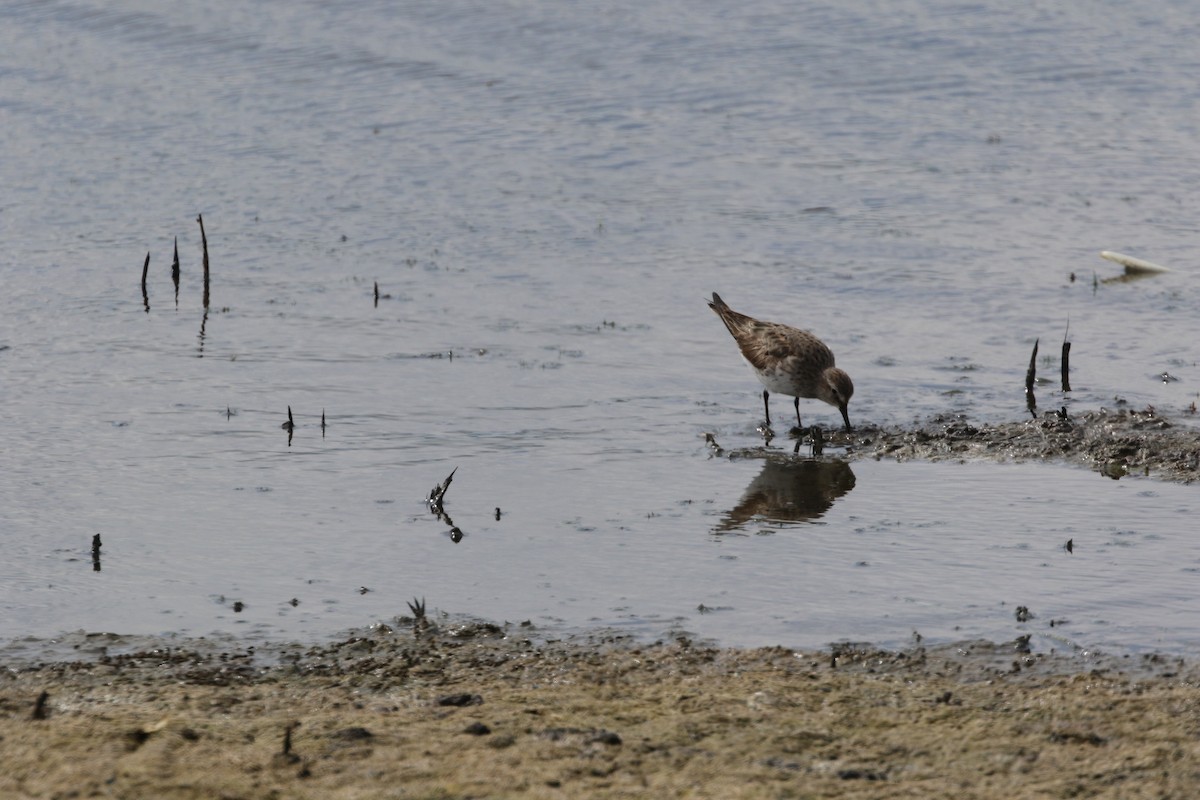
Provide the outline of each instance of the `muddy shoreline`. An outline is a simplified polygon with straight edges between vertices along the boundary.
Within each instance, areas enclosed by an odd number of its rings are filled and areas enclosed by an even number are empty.
[[[1200,431],[1193,424],[1200,421],[1190,414],[1172,421],[1154,409],[1102,409],[1077,413],[1049,412],[1030,420],[998,423],[973,423],[964,415],[941,415],[917,426],[905,428],[864,425],[849,433],[840,430],[822,432],[826,454],[853,460],[865,458],[932,461],[969,460],[1062,462],[1086,467],[1116,480],[1130,474],[1187,484],[1200,480]],[[727,453],[730,458],[797,455],[806,457],[813,452],[813,436],[809,433],[796,440],[774,438],[767,447],[740,448]]]
[[[7,669],[0,681],[0,795],[7,797],[336,798],[415,797],[840,797],[1191,796],[1200,786],[1199,669],[1176,658],[1049,655],[1025,652],[1019,643],[972,643],[890,652],[849,644],[811,653],[780,648],[724,649],[682,638],[647,645],[606,633],[538,642],[527,628],[473,622],[436,627],[406,620],[403,627],[380,626],[329,645],[275,652],[266,666],[255,652],[160,649]]]
[[[685,637],[648,643],[607,631],[555,639],[527,625],[400,617],[394,626],[376,626],[330,644],[248,646],[235,640],[139,640],[107,634],[80,635],[75,651],[35,662],[6,655],[0,693],[0,796],[49,798],[84,796],[195,798],[739,797],[1185,797],[1200,792],[1200,665],[1173,657],[1030,652],[1027,638],[1005,643],[971,642],[884,652],[869,645],[839,644],[821,651],[720,648]],[[947,416],[912,430],[869,428],[825,437],[835,458],[1050,460],[1079,464],[1116,479],[1129,474],[1190,484],[1200,476],[1200,434],[1149,409],[1090,412],[989,426]],[[779,446],[728,452],[727,457],[795,457]]]

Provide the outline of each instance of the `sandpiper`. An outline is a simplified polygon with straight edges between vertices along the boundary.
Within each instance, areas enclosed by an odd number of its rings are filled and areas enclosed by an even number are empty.
[[[773,392],[794,396],[798,427],[802,427],[799,409],[799,398],[817,398],[838,408],[848,431],[852,430],[848,415],[848,403],[854,391],[853,383],[846,372],[836,367],[833,353],[822,341],[809,332],[779,323],[761,321],[732,310],[715,292],[709,305],[719,316],[734,338],[741,352],[764,388],[763,395],[766,424],[770,426],[768,393]]]

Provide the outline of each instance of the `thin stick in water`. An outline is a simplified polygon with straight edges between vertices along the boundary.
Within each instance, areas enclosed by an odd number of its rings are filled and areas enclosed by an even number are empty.
[[[288,417],[287,421],[281,424],[281,428],[287,431],[288,435],[288,446],[290,447],[292,443],[292,440],[295,427],[293,415],[291,407],[288,404]]]
[[[1062,391],[1065,393],[1071,391],[1069,380],[1069,356],[1071,345],[1071,341],[1064,341],[1062,345],[1061,368]]]
[[[177,309],[178,307],[178,299],[180,279],[180,264],[179,259],[177,237],[175,237],[173,261],[172,266],[172,277],[175,293],[175,303]]]
[[[148,250],[144,263],[141,281],[141,288],[143,296],[144,309],[148,314],[150,310],[148,299],[147,284],[147,279],[150,260],[150,253]]]
[[[198,215],[197,220],[200,227],[202,239],[203,261],[203,305],[205,309],[209,309],[210,299],[210,294],[209,290],[210,284],[209,254],[208,252],[206,235],[202,215]]]
[[[1061,358],[1061,377],[1062,391],[1066,393],[1071,391],[1069,380],[1069,355],[1071,347],[1071,343],[1069,340],[1069,318],[1062,345]]]
[[[1027,406],[1032,415],[1036,418],[1036,402],[1034,394],[1034,385],[1036,377],[1036,360],[1038,349],[1040,339],[1035,339],[1035,343],[1026,376],[1026,392]]]

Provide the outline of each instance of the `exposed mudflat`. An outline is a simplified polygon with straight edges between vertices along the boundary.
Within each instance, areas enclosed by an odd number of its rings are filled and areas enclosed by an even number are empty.
[[[472,623],[422,631],[378,629],[328,646],[267,654],[182,648],[11,669],[0,680],[0,794],[6,797],[309,798],[438,797],[1018,797],[1185,797],[1200,791],[1200,692],[1196,667],[1173,659],[1046,656],[1026,653],[1020,642],[884,652],[849,644],[821,652],[718,649],[683,639],[646,645],[599,634],[568,641],[533,641],[530,629]]]
[[[836,431],[823,433],[824,445],[849,458],[891,458],[902,460],[987,459],[1001,461],[1059,461],[1083,465],[1116,479],[1131,473],[1188,484],[1200,478],[1200,432],[1181,421],[1175,423],[1149,408],[1143,410],[1103,409],[1062,416],[1060,412],[1048,412],[1035,419],[992,424],[972,424],[965,416],[937,416],[923,425],[906,429],[865,425],[852,432]],[[755,457],[771,451],[759,447],[731,451],[730,457]],[[809,453],[813,438],[807,434],[799,444],[798,452]]]

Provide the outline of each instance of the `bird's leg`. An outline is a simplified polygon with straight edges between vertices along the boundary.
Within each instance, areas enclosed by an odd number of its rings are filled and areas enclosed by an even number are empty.
[[[770,426],[769,405],[768,403],[769,392],[764,388],[763,394],[765,417],[766,415],[766,425],[769,429]]]
[[[802,430],[803,426],[802,425],[799,409],[799,395],[794,400],[794,406],[796,411],[797,423],[797,428]]]

